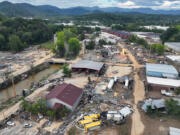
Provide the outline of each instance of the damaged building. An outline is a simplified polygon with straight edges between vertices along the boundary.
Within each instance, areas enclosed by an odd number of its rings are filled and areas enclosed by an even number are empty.
[[[75,72],[76,71],[80,72],[85,71],[86,73],[95,72],[95,73],[100,75],[101,74],[103,73],[103,70],[105,66],[104,63],[91,61],[87,60],[82,60],[78,62],[74,64],[73,64],[71,68],[73,69],[71,70]]]

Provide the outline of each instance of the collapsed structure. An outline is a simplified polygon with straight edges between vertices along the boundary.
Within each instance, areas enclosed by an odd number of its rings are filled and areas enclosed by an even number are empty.
[[[146,112],[147,112],[149,106],[150,107],[152,108],[150,109],[158,109],[165,108],[165,99],[148,99],[144,101],[144,103],[141,108],[143,110]]]
[[[102,72],[102,70],[104,66],[104,64],[100,62],[96,62],[87,60],[82,60],[80,61],[75,64],[73,64],[71,68],[72,68],[72,71],[80,71],[78,72],[85,71],[87,73],[92,72],[96,72],[97,74],[101,74]]]
[[[80,101],[83,94],[83,90],[82,89],[75,86],[71,84],[68,84],[64,83],[60,85],[58,85],[46,96],[47,102],[47,104],[49,108],[56,108],[62,106],[62,105],[67,107],[69,109],[73,111],[77,106]]]

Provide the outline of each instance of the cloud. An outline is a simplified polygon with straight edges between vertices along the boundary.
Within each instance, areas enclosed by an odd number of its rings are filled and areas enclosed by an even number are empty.
[[[79,6],[94,7],[92,6],[107,7],[112,7],[129,8],[141,8],[139,7],[145,8],[162,9],[180,9],[180,0],[8,0],[9,2],[18,3],[29,3],[35,5],[51,5],[56,6],[60,8],[66,8]],[[0,2],[4,1],[5,0],[0,0]]]
[[[117,3],[117,6],[121,8],[137,8],[141,6],[136,5],[135,2],[131,1],[127,1],[125,2],[121,2]]]
[[[160,6],[165,7],[177,7],[177,5],[180,6],[180,1],[164,1],[162,5]]]
[[[174,9],[180,9],[180,1],[174,0],[176,1],[170,1],[166,0],[164,1],[158,6],[152,8],[157,9],[167,9],[165,10]]]

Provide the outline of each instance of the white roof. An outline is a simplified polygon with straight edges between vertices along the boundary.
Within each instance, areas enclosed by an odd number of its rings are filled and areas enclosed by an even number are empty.
[[[180,129],[172,127],[169,127],[169,135],[180,135]]]
[[[131,108],[127,107],[122,108],[119,112],[125,117],[126,117],[132,113],[132,112]]]
[[[177,61],[180,62],[180,55],[167,55],[166,57],[173,61]]]
[[[151,77],[147,76],[147,82],[151,84],[155,84],[160,85],[167,86],[180,87],[180,80],[171,79],[163,78]]]
[[[165,42],[164,44],[170,48],[178,52],[180,52],[180,42]]]

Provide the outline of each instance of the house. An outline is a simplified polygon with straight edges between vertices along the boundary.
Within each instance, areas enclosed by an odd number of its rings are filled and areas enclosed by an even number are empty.
[[[153,77],[147,76],[146,81],[147,79],[147,85],[149,89],[154,90],[174,90],[179,87],[180,87],[180,80],[171,79],[163,78]]]
[[[82,60],[78,62],[74,64],[73,64],[71,68],[72,68],[72,71],[86,71],[86,73],[88,73],[92,71],[92,72],[96,72],[97,74],[101,74],[101,72],[104,66],[104,64],[100,62],[96,62],[87,60]]]
[[[48,107],[51,108],[56,108],[63,105],[64,106],[65,106],[72,111],[75,109],[80,101],[83,94],[83,90],[82,89],[75,86],[71,84],[68,84],[64,83],[59,85],[58,85],[46,96],[47,102]]]
[[[156,64],[146,63],[146,75],[149,76],[155,77],[168,78],[178,79],[178,72],[175,68],[175,67],[171,65],[161,64]]]

